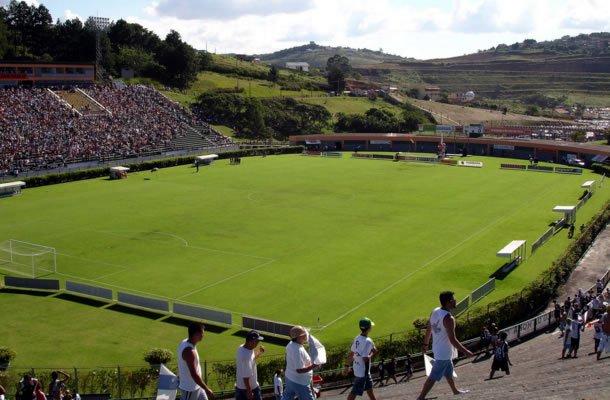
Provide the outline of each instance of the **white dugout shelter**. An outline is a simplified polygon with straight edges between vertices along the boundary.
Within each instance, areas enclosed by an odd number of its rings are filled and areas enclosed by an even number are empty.
[[[21,181],[14,181],[16,182],[12,182],[1,184],[0,185],[0,197],[6,197],[13,196],[21,194],[21,188],[26,185],[25,182]]]
[[[567,224],[569,225],[574,223],[575,222],[576,210],[576,206],[555,206],[552,211],[555,212],[564,213],[565,219]]]
[[[197,156],[196,159],[195,163],[201,166],[206,166],[211,165],[215,162],[213,161],[218,158],[218,154],[209,154],[211,155]]]
[[[125,178],[127,177],[127,173],[130,169],[128,167],[119,166],[110,168],[110,178],[113,179],[120,179]]]
[[[526,240],[513,240],[503,248],[495,254],[498,257],[505,258],[509,258],[508,265],[516,265],[521,263],[525,259],[527,242]]]

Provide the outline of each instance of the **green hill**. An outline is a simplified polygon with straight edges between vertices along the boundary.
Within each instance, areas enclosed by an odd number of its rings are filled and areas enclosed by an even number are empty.
[[[262,62],[284,67],[286,62],[308,62],[311,68],[324,69],[329,58],[336,54],[348,57],[352,66],[378,64],[386,62],[398,62],[407,61],[411,59],[385,53],[382,50],[376,51],[364,48],[362,49],[355,49],[347,47],[341,47],[321,46],[312,41],[309,44],[282,50],[273,53],[258,55]]]

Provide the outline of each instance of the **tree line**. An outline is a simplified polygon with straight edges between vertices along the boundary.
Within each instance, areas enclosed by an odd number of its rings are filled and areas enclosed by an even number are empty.
[[[221,124],[231,126],[235,129],[237,137],[253,139],[275,138],[282,141],[295,134],[318,134],[326,131],[343,132],[373,132],[377,133],[406,132],[418,131],[418,125],[422,123],[435,122],[433,117],[408,104],[401,105],[402,111],[397,115],[389,111],[377,108],[371,108],[364,114],[353,114],[337,113],[334,117],[325,107],[298,101],[290,97],[262,99],[240,96],[236,94],[218,93],[204,93],[198,97],[195,107],[199,108],[203,117],[213,124]]]
[[[96,25],[91,19],[84,23],[76,18],[64,21],[58,20],[54,21],[48,9],[43,5],[29,5],[24,1],[11,0],[7,7],[0,7],[0,59],[15,61],[72,62],[94,62],[96,58]],[[191,46],[183,41],[179,33],[173,30],[162,40],[159,36],[138,24],[130,23],[120,19],[99,33],[102,59],[101,66],[107,75],[118,76],[123,68],[132,69],[136,74],[155,79],[172,86],[183,88],[187,87],[196,80],[198,71],[206,68],[211,62],[211,54],[199,53]]]

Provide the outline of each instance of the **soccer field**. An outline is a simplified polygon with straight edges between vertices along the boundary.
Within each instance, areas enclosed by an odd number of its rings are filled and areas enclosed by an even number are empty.
[[[23,196],[0,199],[0,241],[15,239],[56,248],[57,277],[154,297],[233,312],[234,324],[241,324],[241,314],[312,327],[323,342],[340,344],[356,334],[356,322],[364,315],[376,321],[375,336],[410,329],[413,318],[424,317],[437,305],[439,291],[450,289],[460,299],[485,282],[505,262],[494,254],[512,240],[528,240],[528,260],[498,283],[489,298],[496,299],[517,292],[544,270],[568,246],[567,231],[562,231],[529,258],[529,247],[559,215],[551,211],[555,205],[575,205],[583,191],[581,183],[600,177],[585,170],[584,176],[504,170],[499,169],[501,159],[471,157],[484,163],[484,169],[423,164],[352,159],[347,152],[341,160],[296,155],[244,158],[237,167],[224,160],[197,172],[191,165],[132,174],[125,180],[96,179],[24,190]],[[577,226],[588,221],[610,197],[605,186],[578,213]],[[226,332],[216,334],[223,338],[211,357],[232,358],[241,338]],[[107,326],[120,336],[122,326]],[[7,265],[0,264],[0,273],[7,273]],[[173,349],[175,339],[162,346]],[[144,340],[142,352],[150,346]],[[0,297],[7,304],[13,300]]]

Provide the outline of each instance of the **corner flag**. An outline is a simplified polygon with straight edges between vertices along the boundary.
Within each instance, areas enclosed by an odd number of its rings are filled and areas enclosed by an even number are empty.
[[[159,374],[158,390],[157,393],[156,400],[175,400],[176,398],[179,381],[179,378],[163,364],[160,365]]]

